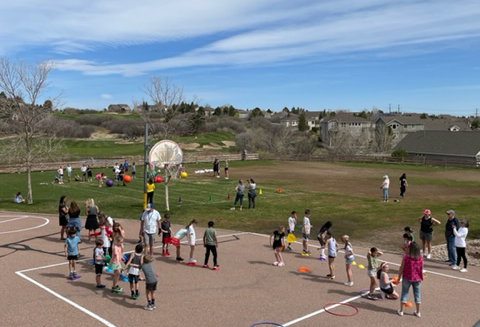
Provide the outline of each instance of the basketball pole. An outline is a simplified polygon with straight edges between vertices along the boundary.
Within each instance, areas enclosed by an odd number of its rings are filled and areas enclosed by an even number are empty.
[[[145,127],[144,148],[144,210],[146,210],[147,204],[147,187],[148,175],[147,171],[149,164],[149,147],[150,149],[148,138],[148,123],[149,122],[145,121]]]

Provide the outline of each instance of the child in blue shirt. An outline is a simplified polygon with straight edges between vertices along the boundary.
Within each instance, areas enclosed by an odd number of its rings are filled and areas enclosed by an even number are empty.
[[[69,272],[70,270],[69,279],[73,280],[81,278],[81,276],[77,275],[76,268],[76,262],[79,256],[79,249],[78,245],[81,239],[76,235],[76,228],[71,228],[68,232],[68,238],[66,239],[64,248],[65,254],[69,262]]]

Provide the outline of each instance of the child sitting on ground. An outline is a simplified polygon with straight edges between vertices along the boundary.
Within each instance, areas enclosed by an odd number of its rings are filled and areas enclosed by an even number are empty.
[[[151,311],[156,308],[155,299],[155,292],[157,288],[157,276],[154,270],[152,262],[154,258],[148,254],[143,257],[143,261],[141,267],[141,268],[145,275],[146,283],[146,297],[149,304],[143,309]]]
[[[398,299],[399,295],[398,294],[395,290],[394,287],[396,286],[393,281],[393,280],[389,278],[388,273],[389,269],[389,265],[387,263],[383,262],[377,272],[377,278],[379,279],[380,283],[380,287],[381,291],[385,294],[388,299]]]
[[[81,276],[77,275],[76,268],[76,262],[79,256],[79,246],[80,238],[75,234],[77,233],[75,228],[70,228],[68,231],[68,236],[65,242],[64,251],[67,258],[69,262],[69,279],[73,280],[81,278]]]
[[[94,250],[94,261],[95,265],[96,281],[96,288],[101,289],[106,288],[104,287],[106,286],[101,284],[101,277],[103,272],[105,256],[104,243],[104,242],[101,238],[96,240],[95,245],[96,243],[96,246]]]
[[[143,254],[142,255],[143,249],[143,244],[137,244],[135,248],[135,253],[130,256],[128,262],[125,264],[128,268],[128,278],[130,286],[131,294],[131,299],[139,299],[140,295],[139,296],[138,284],[140,268],[142,262]]]

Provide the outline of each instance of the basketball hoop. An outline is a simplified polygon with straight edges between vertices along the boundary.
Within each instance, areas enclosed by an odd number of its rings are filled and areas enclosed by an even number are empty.
[[[162,140],[154,145],[150,151],[149,156],[150,165],[163,169],[167,164],[172,170],[171,166],[179,166],[183,161],[183,153],[179,145],[175,142],[168,140]]]

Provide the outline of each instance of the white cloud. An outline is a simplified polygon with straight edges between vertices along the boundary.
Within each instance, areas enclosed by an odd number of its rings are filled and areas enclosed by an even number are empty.
[[[50,44],[52,51],[66,55],[78,52],[93,51],[99,46],[105,47],[132,46],[155,42],[172,42],[204,36],[209,36],[216,41],[171,57],[142,62],[124,63],[112,63],[81,59],[56,60],[58,69],[78,71],[91,75],[121,74],[127,76],[135,76],[158,70],[194,66],[278,64],[292,61],[299,62],[328,59],[365,52],[369,52],[379,56],[397,56],[434,51],[443,44],[480,38],[480,4],[478,0],[441,0],[431,1],[409,0],[365,0],[361,1],[333,0],[314,2],[303,0],[251,0],[237,1],[207,0],[199,2],[180,0],[173,2],[146,0],[132,7],[130,2],[125,0],[92,2],[88,6],[57,0],[40,1],[24,0],[13,3],[0,3],[0,11],[9,13],[0,24],[0,53],[12,48],[42,44]],[[20,20],[29,24],[13,24]],[[33,8],[26,14],[23,8]]]
[[[104,93],[105,94],[101,94],[101,98],[104,99],[111,99],[114,97],[110,94]]]

